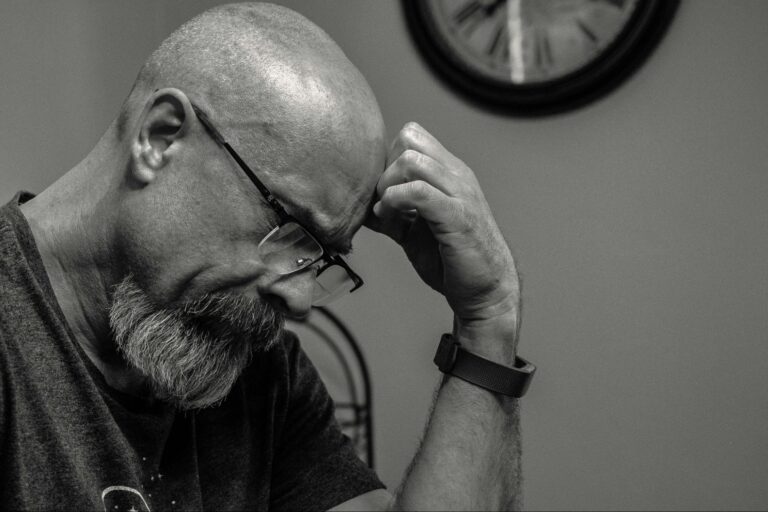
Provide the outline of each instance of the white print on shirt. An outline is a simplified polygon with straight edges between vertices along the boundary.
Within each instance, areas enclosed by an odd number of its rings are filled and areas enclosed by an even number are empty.
[[[101,496],[105,512],[151,512],[149,507],[146,501],[139,491],[127,486],[111,486],[104,489]]]

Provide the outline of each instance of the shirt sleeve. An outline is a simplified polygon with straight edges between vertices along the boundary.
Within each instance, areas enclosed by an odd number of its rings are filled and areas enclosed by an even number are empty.
[[[295,335],[288,334],[285,340],[288,376],[287,409],[279,433],[274,462],[270,510],[326,510],[367,492],[385,487],[376,475],[357,455],[350,439],[343,434],[335,418],[334,404],[316,370],[302,349]]]

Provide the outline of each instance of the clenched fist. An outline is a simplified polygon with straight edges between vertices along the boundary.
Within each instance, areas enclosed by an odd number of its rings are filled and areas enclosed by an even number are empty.
[[[429,133],[416,123],[408,123],[395,138],[388,155],[387,166],[377,185],[378,200],[374,205],[372,218],[367,221],[368,227],[387,235],[401,245],[420,277],[431,287],[445,296],[455,315],[455,333],[465,342],[493,357],[513,361],[520,319],[520,302],[519,283],[513,257],[496,223],[474,173],[467,165],[448,151]]]

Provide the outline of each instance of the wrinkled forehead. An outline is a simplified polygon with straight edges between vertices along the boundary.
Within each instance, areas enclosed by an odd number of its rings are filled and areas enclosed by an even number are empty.
[[[375,151],[370,151],[367,159],[348,157],[328,160],[321,158],[304,163],[309,165],[296,166],[293,171],[276,175],[270,173],[269,179],[274,193],[289,212],[314,233],[330,250],[342,254],[349,252],[354,234],[359,230],[372,208],[377,181],[384,167],[384,151],[383,146]]]
[[[269,79],[259,85],[259,100],[250,95],[244,103],[254,107],[249,111],[242,111],[235,135],[257,166],[271,191],[289,211],[331,247],[343,249],[350,244],[353,235],[363,223],[371,207],[377,181],[383,171],[386,157],[385,130],[380,110],[368,84],[355,68],[347,61],[331,66],[318,59],[304,59],[298,64],[273,63],[268,72]]]
[[[363,223],[370,210],[370,203],[361,202],[356,204],[349,202],[347,197],[329,197],[327,201],[328,207],[322,206],[315,196],[311,203],[295,201],[296,195],[284,201],[289,212],[301,222],[332,253],[344,255],[349,253],[352,249],[352,239]]]

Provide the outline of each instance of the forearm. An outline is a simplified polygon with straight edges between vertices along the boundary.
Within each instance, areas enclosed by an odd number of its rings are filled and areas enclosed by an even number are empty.
[[[498,396],[455,377],[447,376],[441,384],[420,450],[415,457],[396,496],[396,508],[400,510],[505,510],[521,508],[521,450],[518,405],[517,399]]]
[[[400,132],[393,143],[387,166],[377,185],[378,197],[369,226],[390,236],[401,245],[424,282],[444,295],[456,318],[453,335],[463,349],[496,363],[510,367],[514,365],[520,315],[519,282],[513,258],[472,170],[419,125],[410,122]],[[398,492],[394,505],[402,509],[464,510],[477,509],[486,510],[520,507],[520,442],[517,400],[502,397],[452,376],[445,378],[438,392],[422,444]],[[449,369],[451,353],[442,351],[441,367]]]

